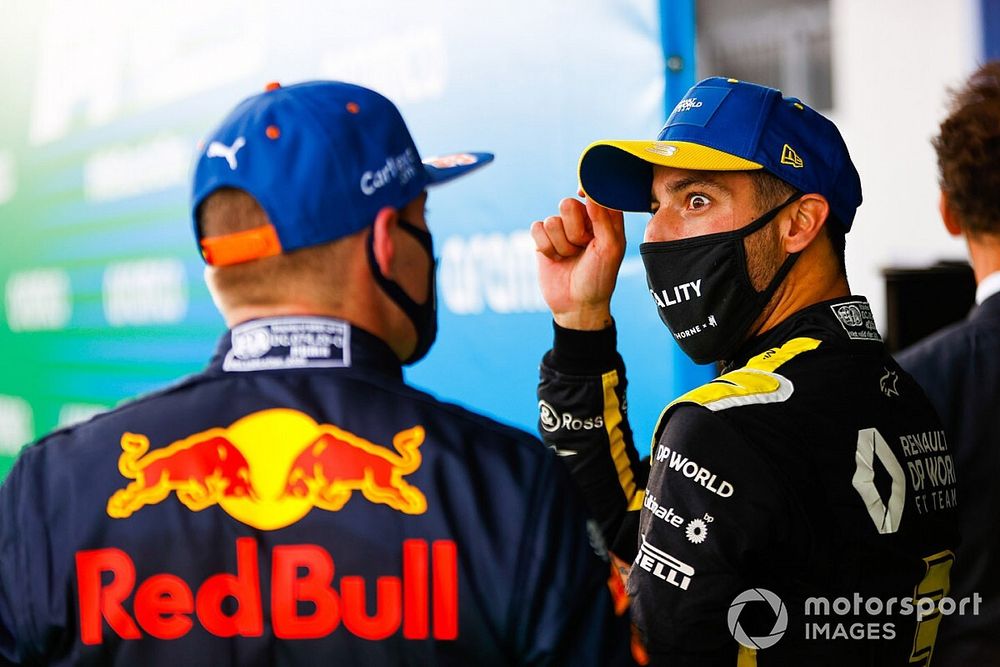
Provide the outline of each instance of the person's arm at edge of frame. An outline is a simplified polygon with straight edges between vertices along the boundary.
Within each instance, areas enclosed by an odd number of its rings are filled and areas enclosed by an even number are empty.
[[[630,602],[618,573],[610,564],[609,555],[564,466],[547,454],[537,470],[531,497],[532,516],[527,519],[517,568],[513,579],[515,592],[509,614],[517,664],[535,667],[570,665],[601,667],[647,665],[648,661],[645,649],[630,621]]]
[[[532,224],[531,231],[538,253],[540,287],[554,318],[554,344],[541,363],[538,393],[540,413],[539,431],[545,444],[556,451],[567,465],[611,551],[624,563],[632,562],[637,550],[638,519],[649,462],[639,460],[627,417],[625,366],[616,349],[616,330],[610,312],[610,302],[625,249],[623,213],[606,209],[589,200],[585,204],[569,197],[560,202],[560,214]]]

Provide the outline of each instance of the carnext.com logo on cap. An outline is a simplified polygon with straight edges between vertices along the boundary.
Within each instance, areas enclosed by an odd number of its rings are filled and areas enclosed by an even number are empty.
[[[385,165],[375,170],[364,171],[360,181],[360,188],[365,195],[370,196],[395,179],[399,179],[400,184],[404,185],[416,175],[417,158],[414,148],[410,147],[396,156],[390,156],[386,158]]]

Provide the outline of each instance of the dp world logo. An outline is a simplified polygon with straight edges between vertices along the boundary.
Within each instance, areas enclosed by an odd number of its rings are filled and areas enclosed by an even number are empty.
[[[786,631],[788,624],[788,616],[786,608],[782,600],[774,593],[766,589],[754,588],[743,592],[734,599],[729,609],[727,618],[729,630],[735,639],[743,646],[750,649],[766,649],[776,644]],[[769,605],[775,616],[775,622],[769,633],[761,636],[750,637],[740,624],[740,617],[746,604],[756,602],[763,602]]]

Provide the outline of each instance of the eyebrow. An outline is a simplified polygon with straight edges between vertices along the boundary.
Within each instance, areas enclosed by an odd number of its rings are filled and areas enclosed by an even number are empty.
[[[699,186],[705,186],[717,189],[727,193],[730,192],[729,188],[720,182],[716,180],[700,176],[689,176],[667,184],[664,189],[670,194],[675,194],[696,185]]]

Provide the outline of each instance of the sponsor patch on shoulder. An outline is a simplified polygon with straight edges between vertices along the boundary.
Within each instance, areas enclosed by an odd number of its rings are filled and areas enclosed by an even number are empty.
[[[867,340],[881,342],[882,338],[877,329],[869,304],[863,300],[858,300],[831,305],[830,307],[834,315],[841,324],[849,338],[853,340]]]

